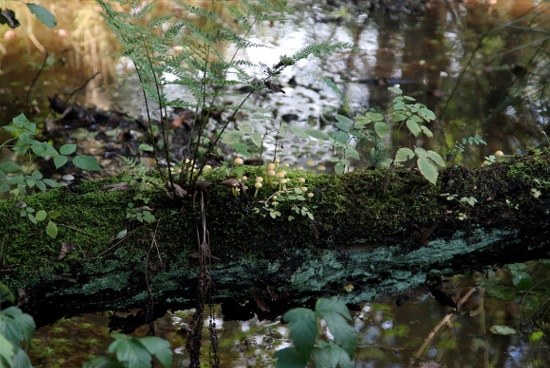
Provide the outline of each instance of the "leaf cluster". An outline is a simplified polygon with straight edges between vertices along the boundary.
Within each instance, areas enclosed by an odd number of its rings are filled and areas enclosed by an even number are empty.
[[[346,305],[335,297],[318,299],[314,310],[303,308],[296,308],[284,313],[283,320],[289,323],[290,335],[294,346],[281,349],[274,354],[277,359],[277,368],[305,367],[309,361],[313,361],[315,367],[321,368],[354,367],[351,358],[355,352],[357,333],[350,324],[352,317]],[[321,328],[321,321],[324,321],[325,328]]]
[[[28,356],[21,346],[23,344],[30,344],[32,335],[36,327],[33,318],[29,315],[23,312],[18,308],[12,306],[0,311],[0,366],[9,368],[14,367],[22,368],[31,367],[31,363]]]

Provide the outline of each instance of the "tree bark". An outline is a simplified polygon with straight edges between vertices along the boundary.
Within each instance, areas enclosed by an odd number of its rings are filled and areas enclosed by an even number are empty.
[[[253,208],[261,208],[251,189],[236,196],[220,179],[205,190],[206,224],[211,255],[209,269],[213,284],[212,301],[232,306],[251,301],[260,312],[282,312],[291,303],[305,303],[320,295],[339,294],[346,302],[353,303],[370,300],[383,294],[399,294],[424,284],[429,275],[453,274],[462,270],[548,257],[550,249],[550,151],[546,150],[474,170],[452,167],[442,172],[436,186],[429,183],[415,170],[366,170],[339,176],[289,173],[291,183],[303,174],[307,176],[306,184],[315,197],[303,203],[314,215],[314,220],[295,214],[284,202],[277,208],[283,216],[273,219],[262,208],[259,215]],[[192,307],[197,293],[197,276],[199,272],[197,232],[202,231],[199,194],[177,201],[162,188],[111,186],[121,178],[111,178],[98,181],[86,181],[77,186],[35,194],[25,199],[26,206],[51,211],[48,219],[36,225],[19,215],[20,206],[9,200],[0,200],[1,261],[0,278],[18,297],[18,302],[24,311],[33,315],[39,325],[67,316],[105,310],[120,311],[154,305],[153,315],[162,315],[167,309]],[[127,219],[127,204],[141,205],[145,197],[157,220],[147,225]],[[49,220],[55,221],[60,231],[55,240],[46,235],[45,226]],[[252,182],[263,168],[247,167],[245,171]],[[266,184],[257,198],[264,198],[270,194]],[[116,237],[124,228],[129,232],[121,240]],[[288,215],[296,217],[289,222]]]

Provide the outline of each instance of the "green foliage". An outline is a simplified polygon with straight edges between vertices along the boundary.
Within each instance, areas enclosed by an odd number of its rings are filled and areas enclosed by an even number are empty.
[[[56,17],[50,12],[45,8],[40,5],[32,3],[24,3],[32,14],[36,16],[38,20],[51,29],[57,25]],[[17,28],[20,24],[16,17],[15,13],[10,9],[7,8],[3,11],[0,7],[0,24],[7,24],[11,28]]]
[[[108,351],[114,356],[108,357],[98,357],[85,364],[83,368],[148,368],[153,367],[153,357],[164,367],[172,367],[172,352],[169,343],[161,338],[149,336],[140,338],[128,336],[121,334],[114,334],[115,341],[110,344]]]
[[[0,311],[0,367],[15,368],[22,368],[31,367],[30,361],[26,353],[21,346],[23,344],[29,344],[33,333],[36,327],[33,319],[30,315],[23,313],[18,307],[9,307]]]
[[[289,323],[290,335],[294,346],[281,349],[275,353],[278,368],[305,367],[309,361],[313,361],[317,368],[353,367],[351,357],[355,351],[357,334],[350,324],[352,317],[345,304],[334,297],[329,299],[322,298],[317,301],[314,311],[304,308],[296,308],[285,313],[282,319]]]
[[[286,2],[281,0],[265,1],[218,2],[216,11],[185,5],[183,15],[165,14],[155,18],[152,14],[153,3],[135,12],[130,11],[133,1],[127,0],[117,0],[127,10],[118,12],[106,1],[98,0],[104,11],[106,21],[122,43],[124,55],[133,61],[143,89],[147,107],[149,98],[157,103],[161,117],[167,107],[188,108],[195,112],[195,118],[191,125],[191,138],[182,161],[179,183],[190,188],[200,175],[204,161],[218,149],[217,144],[221,138],[233,150],[241,155],[247,156],[251,154],[248,144],[261,145],[265,132],[257,131],[249,125],[244,124],[236,131],[226,134],[226,129],[253,93],[266,88],[275,92],[280,91],[277,80],[282,70],[311,55],[321,58],[336,50],[350,47],[343,43],[310,45],[290,56],[284,55],[273,66],[259,65],[236,58],[241,49],[263,47],[250,41],[241,35],[247,35],[257,23],[266,20],[275,21],[281,18]],[[229,108],[220,103],[222,97],[228,93],[227,87],[238,84],[250,86],[250,91],[228,111],[228,117],[218,121],[215,136],[207,138],[206,130],[210,121],[210,111],[225,111]],[[160,123],[161,141],[152,147],[156,156],[163,155],[170,166],[174,165],[166,142],[166,128]],[[185,100],[180,99],[168,100],[164,94],[164,87],[169,84],[182,85],[192,96]],[[234,45],[234,51],[228,57],[220,49],[221,43]],[[261,76],[253,74],[250,67],[263,71]],[[176,77],[175,81],[166,80],[166,72]],[[227,15],[220,18],[218,11]],[[172,182],[172,172],[168,178]]]

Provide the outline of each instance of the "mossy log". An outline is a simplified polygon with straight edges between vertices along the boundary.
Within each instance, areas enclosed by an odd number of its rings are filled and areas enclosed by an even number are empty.
[[[36,194],[25,199],[26,205],[38,210],[57,211],[59,217],[55,219],[59,230],[55,240],[45,234],[45,221],[36,225],[20,216],[20,205],[8,200],[0,200],[0,229],[2,234],[0,279],[18,295],[18,304],[41,324],[66,316],[102,310],[125,310],[155,304],[155,313],[162,314],[169,308],[192,307],[196,296],[198,268],[197,251],[197,229],[201,230],[200,199],[203,193],[212,258],[210,270],[214,286],[212,301],[229,304],[251,300],[263,310],[274,309],[279,302],[304,302],[320,295],[339,294],[350,303],[369,300],[383,293],[400,293],[424,283],[429,272],[444,274],[471,268],[547,257],[550,249],[550,151],[535,151],[525,156],[473,170],[454,166],[442,172],[437,185],[430,184],[415,170],[363,170],[337,177],[291,171],[288,175],[292,183],[305,174],[307,187],[315,196],[306,204],[314,215],[314,220],[297,215],[289,222],[290,209],[281,204],[281,217],[274,219],[254,212],[260,206],[251,189],[236,196],[219,179],[202,192],[183,200],[174,200],[164,188],[142,192],[105,185],[115,183],[121,178],[84,181],[77,185]],[[158,221],[145,225],[127,220],[127,204],[146,197]],[[245,167],[250,181],[263,169],[256,167]],[[265,198],[271,189],[265,184],[256,198]],[[116,239],[122,229],[129,229],[125,238]],[[472,196],[477,202],[462,200]]]

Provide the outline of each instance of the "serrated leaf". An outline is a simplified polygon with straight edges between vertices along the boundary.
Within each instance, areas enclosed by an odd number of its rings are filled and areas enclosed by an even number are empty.
[[[384,138],[389,135],[390,129],[388,125],[384,122],[376,122],[374,125],[374,129],[376,133],[380,138]]]
[[[40,180],[41,181],[36,181],[35,184],[37,188],[43,192],[45,192],[47,189],[45,184],[44,181]]]
[[[77,145],[75,144],[63,144],[59,149],[60,154],[63,155],[69,155],[75,152],[77,147]]]
[[[293,341],[295,347],[299,354],[307,356],[310,352],[314,345],[318,334],[318,327],[317,318],[315,314],[312,310],[304,308],[295,308],[285,313],[283,319],[289,323],[290,335]]]
[[[414,119],[409,118],[406,122],[406,125],[410,132],[416,137],[420,134],[421,130],[421,129],[418,123],[413,120]]]
[[[405,114],[400,112],[396,112],[392,114],[392,120],[397,123],[402,121],[406,120],[408,116]]]
[[[46,227],[46,234],[53,239],[57,239],[56,238],[58,234],[58,228],[56,223],[52,221],[49,221],[47,226]]]
[[[65,165],[67,163],[68,159],[67,157],[63,155],[58,155],[60,156],[55,156],[53,160],[55,165],[56,169],[58,169]]]
[[[407,147],[404,147],[397,150],[395,157],[395,161],[399,162],[403,162],[407,161],[415,156],[415,154],[411,149]]]
[[[307,364],[308,357],[300,354],[298,352],[294,347],[286,347],[288,348],[281,349],[275,352],[274,356],[277,359],[276,368],[305,368]]]
[[[435,120],[436,116],[435,115],[431,110],[424,106],[421,106],[423,107],[419,109],[418,114],[427,121],[431,121]]]
[[[253,127],[249,124],[245,123],[240,123],[238,127],[239,130],[245,134],[251,135],[254,131]]]
[[[334,342],[346,351],[350,355],[354,353],[356,346],[357,334],[353,327],[349,325],[345,318],[341,314],[335,313],[325,313],[324,318],[327,323],[327,326],[330,332],[334,337]]]
[[[136,338],[122,339],[117,345],[115,351],[116,356],[120,362],[125,363],[128,367],[137,368],[151,368],[151,356],[145,347]]]
[[[36,213],[35,217],[38,222],[44,221],[47,217],[47,212],[45,210],[41,210]]]
[[[423,176],[431,183],[435,185],[437,181],[438,176],[438,172],[437,168],[433,162],[434,161],[432,161],[426,157],[419,157],[418,161],[417,159],[417,164],[420,171]]]
[[[56,17],[50,12],[45,8],[39,5],[31,3],[26,3],[26,4],[28,8],[37,18],[37,19],[49,28],[54,28],[57,24]]]
[[[336,313],[341,315],[348,320],[352,320],[352,317],[345,303],[344,303],[335,297],[329,298],[320,298],[316,303],[315,308],[315,312],[320,318],[324,318],[327,314]]]
[[[336,114],[335,117],[337,121],[336,126],[343,131],[347,133],[349,133],[351,130],[353,126],[354,122],[350,119],[347,117],[342,115]]]
[[[37,180],[39,180],[43,178],[43,174],[38,170],[34,170],[31,175],[32,179]]]
[[[334,134],[333,138],[336,142],[340,143],[347,144],[351,136],[350,135],[350,134],[343,131],[339,131]]]
[[[326,141],[331,139],[330,138],[325,132],[321,131],[322,130],[307,128],[309,129],[305,129],[305,131],[309,136],[314,138],[317,139]]]
[[[73,158],[73,163],[75,166],[84,170],[95,171],[101,171],[102,169],[101,167],[95,158],[91,156],[85,155],[78,155]]]
[[[353,147],[351,146],[347,146],[345,149],[345,153],[347,157],[352,158],[350,159],[360,160],[360,156],[358,151]]]
[[[169,342],[158,337],[150,336],[145,337],[141,337],[140,341],[150,354],[156,357],[161,364],[165,367],[168,368],[172,367],[172,351]]]

